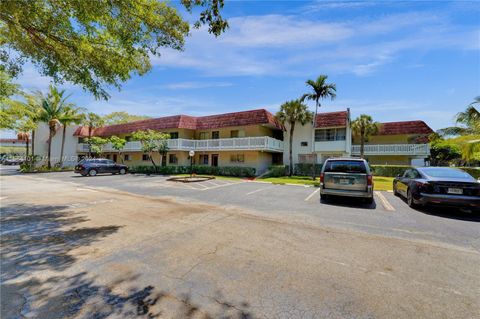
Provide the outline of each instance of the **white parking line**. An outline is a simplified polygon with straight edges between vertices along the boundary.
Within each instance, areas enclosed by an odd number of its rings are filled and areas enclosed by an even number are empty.
[[[388,201],[383,194],[379,191],[374,191],[375,194],[380,200],[381,201],[384,208],[389,211],[395,211],[395,209]]]
[[[262,188],[246,193],[246,195],[250,195],[255,193],[263,191],[274,187],[275,186],[272,186],[268,187]]]
[[[93,192],[97,192],[99,191],[91,189],[85,188],[76,188],[77,191],[88,191]]]
[[[320,191],[320,188],[318,188],[315,190],[310,194],[306,197],[304,201],[309,201],[314,195]]]

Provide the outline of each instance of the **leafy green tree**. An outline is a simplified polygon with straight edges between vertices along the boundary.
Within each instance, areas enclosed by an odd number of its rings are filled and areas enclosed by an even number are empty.
[[[133,115],[123,111],[119,112],[113,112],[104,116],[103,115],[104,124],[107,125],[122,124],[126,123],[141,120],[147,119],[151,118],[149,116],[139,115]]]
[[[109,140],[111,144],[113,149],[115,149],[118,153],[122,163],[123,165],[124,161],[122,154],[122,151],[124,148],[127,142],[126,139],[118,137],[119,136],[111,136]]]
[[[448,166],[452,162],[461,159],[462,156],[461,151],[461,147],[456,143],[450,140],[446,140],[441,137],[432,140],[430,144],[430,155],[429,157],[430,165],[435,166]]]
[[[287,122],[289,125],[289,161],[290,165],[289,170],[289,175],[292,176],[293,174],[293,155],[292,151],[293,143],[293,137],[296,123],[299,122],[302,126],[309,122],[311,122],[313,118],[313,113],[309,111],[306,105],[299,100],[294,100],[283,103],[280,107],[280,110],[276,113],[276,117],[284,126]]]
[[[327,83],[328,75],[321,75],[315,80],[307,80],[306,82],[307,86],[311,89],[311,93],[307,93],[302,96],[300,100],[302,103],[306,100],[310,100],[315,101],[316,107],[315,116],[314,118],[315,120],[318,112],[318,109],[321,105],[320,100],[328,98],[332,100],[336,98],[336,84],[331,83]],[[315,128],[315,121],[314,126]]]
[[[70,103],[66,103],[69,96],[65,96],[65,90],[60,90],[54,86],[49,86],[49,91],[45,96],[42,92],[38,92],[37,95],[41,102],[41,107],[38,120],[47,123],[49,130],[48,146],[47,161],[47,166],[49,169],[52,167],[51,162],[51,148],[52,140],[56,133],[58,125],[62,125],[60,121],[65,114],[65,111],[74,106]]]
[[[158,151],[162,156],[168,151],[168,146],[167,142],[171,135],[152,130],[147,130],[143,131],[137,131],[132,134],[133,139],[141,142],[142,147],[142,151],[148,155],[156,172],[158,171],[157,166],[153,158],[153,154]]]
[[[92,152],[91,145],[88,141],[90,140],[95,129],[103,126],[104,124],[103,118],[99,115],[96,114],[92,112],[87,112],[89,113],[84,114],[82,119],[81,124],[88,129],[88,133],[87,143],[89,146],[89,157],[91,157]]]
[[[58,163],[59,167],[62,167],[63,163],[64,147],[65,146],[66,132],[67,126],[72,124],[76,124],[80,123],[83,119],[83,114],[80,112],[84,109],[71,106],[67,107],[66,106],[62,115],[59,119],[60,124],[63,126],[62,135],[61,150],[60,155],[60,159]]]
[[[0,103],[6,99],[9,98],[15,94],[19,93],[19,85],[14,83],[13,83],[11,75],[9,74],[0,66]]]
[[[480,103],[480,95],[474,99],[474,101],[467,106],[466,110],[457,114],[455,118],[457,126],[440,129],[437,133],[444,137],[447,136],[460,136],[464,137],[459,141],[462,145],[462,158],[467,162],[473,161],[475,153],[480,152],[480,113],[476,108]]]
[[[368,142],[370,136],[375,134],[379,131],[380,123],[373,121],[372,117],[368,115],[362,114],[351,123],[351,127],[352,129],[353,135],[357,136],[360,140],[360,157],[364,159],[364,146],[366,142]]]
[[[92,92],[95,97],[107,99],[109,96],[105,89],[106,86],[118,87],[134,74],[143,75],[151,69],[151,57],[160,55],[163,48],[183,50],[185,39],[190,30],[189,24],[169,2],[154,0],[14,0],[0,1],[0,66],[14,76],[19,73],[23,64],[28,60],[38,67],[41,74],[51,77],[58,83],[68,81],[80,85],[86,90]],[[224,4],[224,0],[181,0],[181,4],[191,13],[196,7],[202,7],[199,18],[193,25],[198,28],[202,25],[208,25],[208,31],[216,36],[220,35],[228,27],[228,23],[222,18],[220,12]],[[13,50],[17,54],[9,54]]]
[[[98,156],[99,155],[103,154],[103,146],[108,143],[109,143],[109,139],[93,136],[94,137],[87,138],[87,142],[89,145],[92,153],[93,153]]]

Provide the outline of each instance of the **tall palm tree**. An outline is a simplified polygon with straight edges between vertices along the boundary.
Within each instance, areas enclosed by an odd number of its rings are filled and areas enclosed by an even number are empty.
[[[313,114],[308,109],[306,105],[299,100],[293,100],[284,103],[280,106],[280,110],[276,113],[276,117],[284,126],[287,122],[289,125],[289,176],[293,176],[293,156],[292,152],[293,140],[293,136],[295,128],[296,123],[299,122],[302,126],[309,122],[311,122],[313,118]]]
[[[68,125],[80,123],[83,119],[83,114],[79,113],[84,110],[83,109],[74,107],[72,105],[70,106],[65,107],[64,112],[62,115],[59,119],[59,121],[63,127],[62,138],[60,157],[58,164],[61,168],[63,164],[64,144],[65,146],[66,130]]]
[[[364,146],[366,142],[368,142],[369,137],[377,133],[381,124],[373,121],[372,117],[368,115],[362,114],[351,123],[352,133],[360,138],[360,154],[361,158],[364,158]]]
[[[90,113],[85,114],[82,121],[82,125],[87,127],[88,129],[88,141],[89,141],[90,141],[94,130],[104,125],[104,121],[102,117],[92,112],[88,112]],[[92,151],[91,143],[90,142],[88,142],[89,146],[89,157],[91,157]]]
[[[336,84],[332,83],[326,83],[328,76],[326,75],[321,75],[315,80],[307,80],[306,83],[311,89],[313,92],[304,94],[299,101],[303,102],[306,100],[310,100],[315,101],[316,107],[315,115],[315,119],[318,112],[318,109],[321,105],[319,100],[329,98],[332,100],[336,98]],[[315,120],[314,125],[315,127]]]
[[[65,96],[65,90],[60,90],[54,86],[51,85],[49,88],[49,92],[45,95],[41,92],[37,93],[41,102],[41,108],[39,116],[40,121],[47,123],[49,130],[48,147],[47,160],[47,164],[48,168],[52,168],[51,161],[51,148],[52,140],[56,133],[57,128],[60,124],[60,119],[65,115],[65,111],[73,105],[66,102],[70,95]]]

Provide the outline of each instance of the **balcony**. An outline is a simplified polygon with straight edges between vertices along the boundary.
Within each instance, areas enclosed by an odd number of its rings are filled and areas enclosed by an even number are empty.
[[[170,139],[167,141],[169,150],[174,151],[188,151],[192,150],[197,151],[221,151],[240,150],[244,151],[253,150],[276,152],[283,152],[284,148],[284,142],[267,136],[262,136],[260,137],[230,138],[222,139],[195,140],[183,139]],[[132,142],[127,142],[122,152],[126,152],[141,151],[141,143],[138,141],[130,141]],[[77,152],[88,152],[88,144],[84,143],[79,143],[77,146]],[[117,152],[112,147],[110,143],[103,146],[103,152]]]
[[[430,149],[429,144],[377,144],[373,145],[364,145],[364,155],[403,155],[422,156],[426,156],[430,155]],[[352,155],[360,155],[360,145],[352,145]]]

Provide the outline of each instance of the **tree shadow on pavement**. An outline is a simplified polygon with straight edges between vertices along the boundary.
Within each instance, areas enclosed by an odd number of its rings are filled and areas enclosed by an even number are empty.
[[[237,304],[226,300],[218,293],[213,296],[200,296],[201,301],[194,303],[190,294],[171,293],[151,285],[138,285],[142,274],[119,273],[107,282],[92,271],[72,272],[77,261],[71,250],[83,246],[87,246],[118,231],[121,226],[89,227],[78,228],[74,226],[88,220],[72,212],[70,206],[48,206],[23,204],[3,207],[0,218],[1,241],[0,318],[42,318],[46,319],[69,318],[154,318],[167,317],[180,318],[254,318],[248,310],[249,304],[242,302]],[[103,266],[108,270],[108,264]]]
[[[70,277],[56,276],[43,281],[37,278],[18,283],[16,282],[4,285],[1,292],[2,296],[1,314],[2,318],[11,318],[32,317],[48,319],[73,318],[91,318],[100,319],[112,317],[119,318],[161,318],[165,317],[178,318],[237,318],[248,319],[253,317],[249,310],[249,304],[244,302],[236,305],[221,298],[219,294],[213,297],[208,297],[210,304],[207,309],[193,302],[189,294],[183,294],[179,296],[157,289],[150,285],[139,287],[135,283],[139,276],[129,276],[106,285],[97,283],[97,278],[91,278],[85,271]]]
[[[70,266],[75,261],[75,257],[70,254],[71,250],[83,246],[87,246],[96,241],[116,232],[122,226],[113,226],[82,228],[75,228],[75,225],[87,221],[85,217],[77,216],[70,211],[68,206],[51,206],[19,204],[2,207],[2,212],[0,218],[1,250],[1,271],[0,280],[2,281],[14,279],[19,276],[25,275],[36,271],[49,270],[61,271]]]

